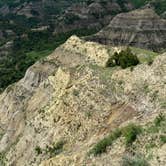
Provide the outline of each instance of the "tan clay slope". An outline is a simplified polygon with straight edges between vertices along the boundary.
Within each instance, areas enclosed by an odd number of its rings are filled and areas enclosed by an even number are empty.
[[[130,121],[145,123],[161,111],[165,111],[164,103],[166,98],[166,55],[161,55],[156,58],[151,66],[145,64],[139,65],[132,70],[128,69],[123,70],[119,68],[104,68],[105,64],[111,55],[107,46],[103,46],[96,43],[86,42],[74,36],[69,39],[66,43],[58,48],[48,57],[38,62],[30,68],[28,70],[24,78],[17,83],[7,88],[0,96],[0,149],[2,158],[0,162],[7,165],[22,166],[36,166],[40,164],[43,166],[61,165],[59,166],[78,165],[116,165],[120,165],[122,157],[125,152],[125,147],[121,145],[121,141],[117,145],[118,149],[109,152],[98,158],[92,156],[88,159],[87,154],[93,145],[115,128]],[[52,154],[51,150],[57,142],[63,142],[63,150]],[[112,48],[112,53],[118,48]]]
[[[63,152],[60,155],[56,156],[49,160],[43,162],[40,166],[63,165],[65,166],[70,165],[89,165],[87,166],[95,165],[99,166],[101,165],[106,166],[108,165],[121,166],[123,157],[126,153],[126,148],[122,140],[118,140],[107,152],[107,153],[97,157],[89,156],[87,155],[91,148],[100,140],[117,127],[128,122],[129,121],[137,123],[146,123],[151,120],[160,112],[165,112],[165,107],[164,105],[166,97],[165,82],[165,63],[166,57],[165,56],[159,56],[151,67],[144,65],[137,66],[131,73],[130,69],[114,71],[108,71],[111,69],[93,68],[88,68],[88,70],[95,74],[90,75],[91,87],[89,83],[83,82],[76,86],[72,87],[67,92],[67,97],[65,94],[65,108],[63,107],[67,112],[67,118],[68,116],[69,110],[72,111],[72,115],[68,123],[69,127],[67,131],[67,135],[63,136],[59,139],[65,139],[67,142]],[[165,155],[165,145],[156,147],[155,146],[153,157],[149,162],[152,165],[158,165],[159,163],[164,166],[166,164]],[[150,138],[155,139],[151,135],[143,136],[142,137],[136,148],[147,158],[150,152],[147,153],[144,144],[148,145]],[[66,133],[66,127],[60,131]],[[72,90],[75,95],[73,99]],[[156,160],[157,155],[160,161]],[[53,105],[53,110],[56,108]]]

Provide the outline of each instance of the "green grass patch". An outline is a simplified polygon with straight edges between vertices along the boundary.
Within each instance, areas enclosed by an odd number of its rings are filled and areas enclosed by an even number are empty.
[[[117,129],[114,131],[109,135],[100,141],[90,150],[89,154],[93,154],[95,156],[99,155],[106,152],[108,147],[112,145],[114,141],[116,141],[118,138],[123,137],[125,141],[126,147],[131,147],[133,144],[137,139],[139,135],[155,134],[160,132],[161,133],[166,133],[165,124],[166,126],[166,117],[164,114],[160,113],[150,125],[143,128],[141,126],[133,124],[130,124],[126,126],[119,129]],[[157,146],[155,142],[152,142],[148,144],[147,143],[146,148],[147,150],[153,148]],[[166,143],[166,138],[165,134],[162,134],[160,137],[160,141],[163,145],[164,144]]]
[[[149,166],[149,164],[145,158],[144,156],[140,155],[130,156],[126,155],[125,157],[124,155],[122,162],[122,166]]]
[[[166,135],[161,135],[160,138],[161,143],[164,144],[166,143]]]
[[[43,154],[48,155],[51,157],[55,156],[59,154],[63,151],[63,148],[66,142],[63,140],[61,140],[56,143],[51,144],[53,145],[47,145],[45,149],[40,148],[42,147],[37,146],[35,147],[35,151],[37,155]]]
[[[130,48],[134,54],[136,54],[141,64],[142,63],[148,63],[148,64],[152,63],[154,59],[154,58],[159,54],[150,50],[147,50],[139,48],[134,47],[130,47]]]
[[[126,145],[131,145],[134,141],[135,143],[135,139],[136,140],[138,135],[142,132],[142,128],[139,126],[133,124],[129,124],[129,125],[123,128],[122,129],[122,134],[125,138]]]
[[[147,126],[146,132],[149,133],[159,133],[160,130],[161,132],[164,133],[166,132],[165,125],[166,127],[166,118],[165,114],[160,113],[155,119],[153,123],[148,127]]]
[[[132,145],[132,143],[136,140],[138,135],[140,134],[142,130],[141,127],[133,124],[129,124],[128,126],[118,129],[117,129],[111,133],[111,134],[100,141],[93,147],[89,153],[94,155],[95,156],[99,155],[105,152],[106,152],[107,148],[108,147],[112,145],[114,141],[116,141],[120,136],[121,138],[121,136],[125,138],[126,146],[128,146]]]
[[[153,142],[146,144],[146,146],[145,147],[148,152],[151,148],[152,149],[157,146],[154,142]]]
[[[46,150],[46,154],[47,152],[50,156],[51,157],[55,156],[59,154],[63,151],[63,148],[65,144],[65,141],[61,140],[56,143],[50,146],[47,146]]]
[[[161,126],[162,122],[166,120],[165,114],[164,116],[161,112],[155,119],[154,124],[155,122],[155,126]]]
[[[5,153],[1,152],[0,155],[0,166],[6,166],[6,158]]]
[[[161,109],[166,109],[166,101],[162,101],[164,102],[161,102]]]
[[[33,64],[38,60],[42,58],[47,56],[53,52],[53,50],[45,50],[41,51],[33,51],[26,53],[26,57],[24,58],[26,58],[26,62],[32,64]]]
[[[94,70],[93,71],[96,75],[96,73],[99,74],[100,79],[105,82],[107,81],[110,82],[111,77],[114,71],[116,70],[117,72],[118,68],[117,67],[109,68],[101,67],[97,65],[94,65],[90,64],[89,67]]]
[[[121,134],[121,130],[118,129],[116,130],[107,137],[100,141],[94,146],[90,152],[90,154],[94,154],[96,156],[105,152],[106,152],[107,147],[112,145],[112,143],[120,137],[122,133]]]

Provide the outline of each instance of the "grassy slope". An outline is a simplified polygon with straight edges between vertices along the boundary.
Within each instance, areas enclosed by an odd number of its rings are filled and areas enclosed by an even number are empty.
[[[136,54],[139,59],[141,63],[147,63],[154,59],[158,54],[158,53],[152,51],[139,48],[134,47],[130,47],[133,53]]]

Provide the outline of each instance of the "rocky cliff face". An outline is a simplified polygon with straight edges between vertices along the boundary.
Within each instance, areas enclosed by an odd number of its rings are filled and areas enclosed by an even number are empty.
[[[98,41],[105,44],[116,45],[128,45],[143,48],[152,50],[156,51],[160,51],[165,48],[166,42],[166,20],[162,19],[155,13],[153,9],[149,8],[141,9],[140,9],[127,13],[123,13],[118,15],[111,21],[109,25],[98,33],[94,38]]]
[[[159,112],[165,112],[166,86],[165,87],[166,77],[166,58],[165,54],[158,56],[154,61],[152,65],[142,64],[130,69],[123,70],[119,67],[111,68],[106,68],[105,64],[111,55],[122,48],[101,45],[93,42],[86,42],[73,35],[64,45],[58,48],[48,57],[38,62],[28,69],[24,78],[18,82],[8,87],[0,96],[0,156],[1,154],[0,164],[19,166],[35,166],[39,165],[43,166],[60,165],[66,166],[73,165],[116,165],[114,166],[122,165],[122,160],[128,149],[124,144],[123,138],[118,139],[112,147],[107,150],[103,155],[95,157],[87,155],[91,148],[101,139],[113,130],[119,126],[125,126],[128,122],[132,122],[145,124],[159,114]],[[157,139],[155,148],[161,151],[155,152],[149,162],[153,165],[165,165],[165,145],[160,145]],[[146,136],[142,135],[141,139],[145,142],[136,142],[136,151],[147,157],[151,153],[146,151]],[[163,134],[162,130],[159,134]],[[145,143],[143,147],[141,143]]]

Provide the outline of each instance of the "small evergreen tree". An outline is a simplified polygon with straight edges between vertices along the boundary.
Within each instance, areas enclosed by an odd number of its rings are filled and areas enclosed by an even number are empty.
[[[135,65],[139,64],[139,61],[136,55],[134,55],[129,47],[125,50],[123,50],[119,53],[116,52],[108,61],[107,63],[107,67],[120,66],[124,69],[125,68],[132,66],[137,66]]]

